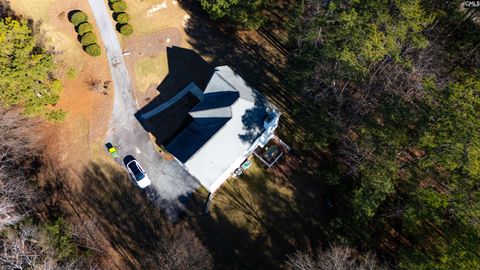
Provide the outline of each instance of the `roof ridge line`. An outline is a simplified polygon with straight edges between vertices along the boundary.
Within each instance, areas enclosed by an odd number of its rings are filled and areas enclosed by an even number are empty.
[[[231,118],[232,111],[231,109],[231,105],[226,106],[207,109],[195,111],[191,111],[187,113],[195,119],[196,118]],[[213,117],[195,117],[191,114],[194,114],[207,111],[211,111],[225,109],[225,108],[229,110],[230,116],[228,117],[217,117],[219,116]]]
[[[238,92],[239,92],[237,88],[230,83],[222,76],[220,74],[217,70],[215,73],[228,85],[230,86]],[[226,91],[221,91],[224,92],[228,92]]]
[[[242,97],[242,95],[240,95],[240,91],[229,82],[222,76],[220,74],[218,71],[215,72],[223,81],[234,89],[239,93],[239,99],[240,99],[253,103],[252,101]],[[222,67],[228,67],[233,73],[235,75],[239,76],[235,71],[228,66],[219,66]],[[253,95],[255,90],[256,92],[256,89],[252,88],[248,85],[246,81],[245,82],[247,87],[249,87],[252,91],[252,93]],[[224,92],[228,92],[226,91],[221,91]],[[243,81],[243,79],[241,76],[240,79],[241,77]]]

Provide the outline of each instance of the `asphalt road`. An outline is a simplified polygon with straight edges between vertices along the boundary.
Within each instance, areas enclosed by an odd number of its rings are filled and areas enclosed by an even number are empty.
[[[121,47],[118,41],[116,31],[111,20],[110,14],[103,0],[88,0],[92,10],[104,44],[109,62],[114,88],[114,100],[113,109],[106,141],[114,145],[119,153],[119,163],[124,169],[123,158],[128,155],[134,156],[144,168],[152,182],[151,186],[146,188],[145,195],[162,208],[172,217],[176,216],[183,208],[181,202],[200,186],[189,173],[183,169],[176,161],[167,161],[162,159],[149,138],[148,134],[134,116],[139,109],[133,93],[132,83],[125,64]]]

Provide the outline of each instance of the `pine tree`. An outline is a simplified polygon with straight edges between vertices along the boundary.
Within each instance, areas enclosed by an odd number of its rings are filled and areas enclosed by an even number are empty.
[[[62,84],[57,78],[56,80],[53,72],[55,67],[53,61],[52,55],[37,45],[37,41],[32,30],[28,25],[27,21],[23,20],[17,20],[10,18],[0,19],[0,67],[0,102],[5,106],[22,105],[26,115],[36,115],[43,116],[47,118],[51,115],[53,111],[47,107],[57,104],[62,88]],[[58,119],[58,112],[54,114]]]

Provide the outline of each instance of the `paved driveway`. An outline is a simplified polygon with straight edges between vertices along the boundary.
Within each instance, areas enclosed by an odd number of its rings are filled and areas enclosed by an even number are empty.
[[[99,29],[101,37],[105,46],[113,81],[115,95],[112,116],[109,125],[107,140],[117,147],[120,156],[119,163],[125,168],[122,159],[128,155],[133,155],[142,165],[152,181],[152,185],[145,190],[145,194],[173,217],[182,209],[181,199],[187,197],[200,186],[176,161],[167,161],[161,158],[149,138],[148,134],[133,115],[138,111],[138,106],[134,97],[132,85],[123,57],[121,48],[117,38],[115,30],[110,17],[111,16],[103,0],[88,0]]]

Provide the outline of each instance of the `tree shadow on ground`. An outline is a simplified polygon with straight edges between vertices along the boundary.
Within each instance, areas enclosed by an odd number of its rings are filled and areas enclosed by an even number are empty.
[[[132,269],[151,269],[152,263],[150,259],[154,257],[160,246],[162,240],[173,231],[173,227],[159,208],[154,205],[147,197],[149,191],[143,191],[133,184],[124,171],[107,163],[99,163],[91,162],[78,177],[82,180],[81,188],[74,188],[70,185],[65,184],[67,177],[57,177],[52,179],[44,189],[57,197],[62,196],[61,200],[66,201],[80,219],[86,219],[95,220],[98,229],[109,244],[122,258],[125,265]],[[57,199],[49,199],[47,206],[56,204]],[[114,263],[107,258],[109,264]]]
[[[211,21],[196,1],[188,0],[183,0],[179,3],[189,13],[190,17],[185,30],[188,36],[188,43],[201,55],[211,60],[212,66],[228,65],[254,87],[269,98],[284,111],[288,111],[288,105],[296,101],[288,91],[284,81],[286,71],[284,67],[291,51],[291,47],[286,36],[282,33],[285,28],[280,20],[289,17],[277,14],[282,7],[280,4],[270,11],[271,21],[259,30],[247,32],[245,31],[237,32],[233,29],[223,27],[220,23]]]
[[[287,31],[289,21],[293,15],[296,1],[282,0],[273,2],[265,16],[269,18],[268,22],[258,30],[240,31],[225,26],[220,22],[212,21],[201,7],[198,1],[190,0],[182,0],[178,3],[187,11],[190,17],[186,25],[187,41],[198,54],[209,60],[212,66],[228,65],[247,82],[267,98],[282,111],[283,116],[276,133],[281,134],[291,142],[295,140],[301,142],[307,136],[304,129],[305,113],[311,114],[312,104],[305,99],[301,86],[290,83],[286,79],[292,76],[288,66],[295,47],[289,39]]]
[[[328,246],[327,227],[332,215],[326,200],[329,189],[303,170],[295,170],[288,178],[281,176],[282,172],[268,172],[262,169],[262,174],[251,174],[247,172],[238,178],[229,180],[218,192],[214,197],[211,207],[211,215],[191,215],[186,218],[197,232],[214,257],[217,268],[222,269],[277,269],[283,267],[288,255],[292,254],[298,249],[302,250],[309,247]],[[200,194],[196,194],[189,208],[194,213],[201,213],[199,207],[204,199]],[[280,163],[293,162],[289,159]],[[285,168],[289,164],[283,164]],[[240,224],[231,220],[237,220]]]
[[[167,228],[166,218],[161,214],[159,209],[152,205],[150,201],[143,196],[141,191],[129,180],[124,171],[118,169],[113,167],[92,163],[87,168],[84,172],[82,178],[85,182],[81,192],[84,196],[82,199],[87,208],[93,211],[92,215],[96,216],[101,224],[105,235],[113,247],[122,254],[125,254],[125,259],[128,260],[132,267],[137,267],[146,268],[145,259],[150,256],[149,252],[156,250],[161,239],[161,236]]]

